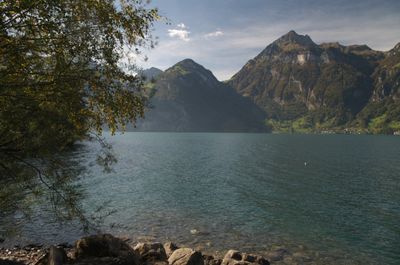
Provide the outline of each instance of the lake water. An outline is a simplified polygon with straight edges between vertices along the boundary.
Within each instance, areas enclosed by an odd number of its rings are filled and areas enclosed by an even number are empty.
[[[105,220],[104,229],[120,235],[125,235],[138,239],[168,240],[218,254],[232,248],[244,251],[270,255],[272,249],[285,248],[289,254],[286,261],[297,260],[299,264],[400,264],[400,137],[386,136],[237,134],[223,133],[126,133],[112,137],[107,136],[108,141],[113,144],[118,161],[112,173],[106,174],[93,161],[97,149],[92,143],[76,154],[88,166],[88,170],[79,181],[87,191],[85,207],[90,210],[105,203],[107,209],[117,211]],[[82,232],[71,224],[60,225],[45,217],[47,213],[43,211],[24,225],[22,238],[47,242],[73,241]]]

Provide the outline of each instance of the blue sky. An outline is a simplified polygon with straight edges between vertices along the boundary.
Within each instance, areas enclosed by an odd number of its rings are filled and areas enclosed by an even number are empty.
[[[294,30],[300,34],[307,34],[317,43],[337,41],[344,45],[353,44],[366,44],[375,50],[389,50],[400,41],[400,0],[260,0],[153,0],[150,5],[158,7],[161,14],[169,19],[169,25],[159,21],[155,26],[154,35],[159,38],[158,43],[155,49],[144,51],[149,60],[141,65],[146,68],[152,66],[157,67],[164,70],[182,59],[191,58],[212,71],[220,81],[228,79],[235,73],[250,59],[254,57],[270,43],[289,31]]]

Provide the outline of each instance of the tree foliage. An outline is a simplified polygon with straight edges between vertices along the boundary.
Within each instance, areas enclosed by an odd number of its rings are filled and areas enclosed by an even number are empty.
[[[148,4],[138,0],[2,0],[0,4],[0,183],[21,183],[24,189],[28,188],[33,193],[37,192],[37,178],[42,186],[55,187],[63,174],[63,166],[57,158],[57,154],[66,150],[75,142],[93,136],[98,137],[105,126],[113,132],[124,127],[129,122],[133,123],[143,114],[146,98],[142,92],[143,85],[141,79],[129,73],[123,63],[128,53],[140,53],[140,47],[151,47],[155,44],[151,34],[152,25],[159,17],[157,10],[148,8]],[[74,193],[58,194],[61,198]],[[3,190],[10,190],[3,185]]]

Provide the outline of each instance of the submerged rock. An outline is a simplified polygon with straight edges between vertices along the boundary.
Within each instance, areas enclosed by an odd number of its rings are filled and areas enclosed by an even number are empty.
[[[290,255],[290,253],[287,249],[283,248],[278,248],[272,251],[268,252],[266,256],[272,261],[280,261],[284,260],[287,255]]]
[[[170,265],[204,265],[204,261],[203,257],[201,253],[190,248],[182,248],[174,251],[170,257],[169,257],[168,261]]]
[[[299,261],[306,262],[311,262],[313,259],[308,255],[304,252],[296,252],[293,254],[293,258],[294,258]]]
[[[269,265],[270,263],[266,259],[261,256],[244,253],[234,250],[229,250],[224,257],[222,261],[221,265]]]

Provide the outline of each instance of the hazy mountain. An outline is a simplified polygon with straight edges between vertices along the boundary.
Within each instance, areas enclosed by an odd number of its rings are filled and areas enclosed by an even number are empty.
[[[276,130],[293,130],[302,131],[352,128],[356,130],[367,130],[378,132],[374,119],[384,114],[388,110],[383,110],[378,113],[373,112],[378,105],[381,107],[399,101],[399,45],[387,53],[375,51],[364,45],[343,46],[338,43],[326,43],[318,45],[308,36],[301,35],[291,31],[266,47],[261,53],[251,60],[236,74],[228,82],[238,93],[249,98],[265,111],[268,117],[268,121]],[[391,119],[381,123],[382,127],[379,132],[396,131],[400,115],[390,115]]]
[[[157,68],[153,67],[151,67],[151,68],[140,71],[140,75],[144,77],[147,81],[150,81],[156,79],[159,75],[163,73],[163,71]]]
[[[145,113],[145,119],[140,121],[137,125],[137,130],[154,131],[266,131],[264,124],[265,114],[249,99],[245,98],[238,94],[230,87],[223,83],[219,82],[211,72],[189,58],[176,64],[157,76],[156,82],[148,84],[154,95],[151,100],[152,108]]]

